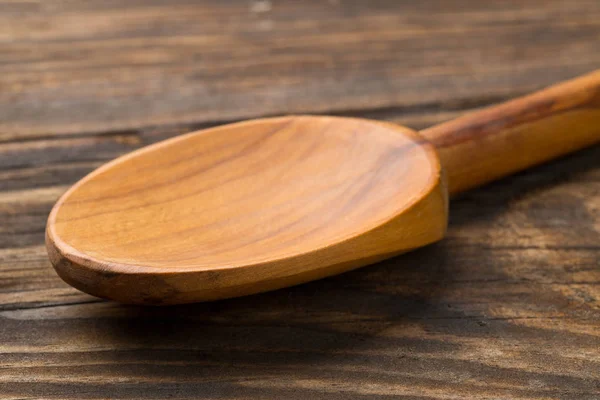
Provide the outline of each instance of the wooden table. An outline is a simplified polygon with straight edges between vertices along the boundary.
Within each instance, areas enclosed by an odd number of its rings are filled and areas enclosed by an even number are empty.
[[[235,300],[166,308],[137,308],[97,299],[69,287],[54,274],[44,250],[44,225],[52,204],[70,185],[103,162],[144,145],[191,130],[246,118],[291,113],[322,113],[383,119],[421,128],[600,67],[600,4],[599,0],[473,1],[464,0],[394,1],[232,1],[0,0],[0,399],[45,398],[127,399],[202,398],[344,399],[376,397],[418,399],[600,399],[600,151],[597,147],[466,194],[452,202],[449,235],[443,242],[373,266],[314,283]]]

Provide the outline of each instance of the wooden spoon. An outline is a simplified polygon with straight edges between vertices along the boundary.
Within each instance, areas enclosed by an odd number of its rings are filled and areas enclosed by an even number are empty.
[[[254,120],[194,132],[140,149],[106,164],[81,180],[62,196],[50,214],[46,234],[49,256],[58,274],[70,285],[91,294],[128,303],[153,304],[176,304],[235,297],[289,286],[337,274],[441,240],[446,230],[448,196],[600,141],[600,70],[593,73],[528,96],[451,121],[418,133],[408,128],[369,120],[321,116],[294,116]]]

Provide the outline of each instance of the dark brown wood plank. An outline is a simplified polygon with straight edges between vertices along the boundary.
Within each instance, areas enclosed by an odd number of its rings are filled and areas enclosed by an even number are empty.
[[[66,286],[53,274],[41,244],[0,250],[0,336],[5,339],[1,348],[0,393],[17,397],[62,398],[69,394],[87,398],[196,397],[200,392],[211,398],[287,397],[352,398],[405,395],[409,398],[526,398],[595,399],[598,395],[600,379],[600,290],[598,208],[600,201],[600,170],[597,166],[600,148],[595,148],[473,192],[454,202],[449,237],[442,243],[338,277],[244,299],[169,308],[135,308],[97,300]],[[12,197],[5,192],[2,202],[24,213],[58,194],[58,187]],[[42,222],[37,243],[42,243]],[[33,383],[22,377],[36,377]],[[44,212],[35,218],[44,221]]]
[[[594,69],[600,61],[599,21],[600,5],[596,0],[583,0],[568,4],[561,0],[541,0],[529,2],[435,0],[419,6],[411,2],[384,1],[362,2],[323,1],[262,3],[239,1],[207,3],[185,1],[119,2],[79,1],[31,3],[11,0],[0,3],[7,10],[0,14],[0,74],[0,140],[60,134],[93,133],[177,123],[202,123],[284,113],[317,113],[427,105],[486,96],[510,96]]]
[[[388,120],[420,129],[478,108],[593,69],[600,65],[600,4],[595,0],[474,1],[462,0],[417,2],[401,1],[212,2],[190,1],[56,1],[0,0],[0,399],[284,398],[529,399],[600,399],[600,148],[596,147],[472,192],[452,201],[449,237],[443,242],[379,264],[322,281],[242,299],[168,308],[141,308],[118,305],[83,294],[63,283],[52,270],[44,249],[44,222],[53,203],[70,185],[103,162],[144,145],[191,130],[248,117],[287,113],[330,113]]]

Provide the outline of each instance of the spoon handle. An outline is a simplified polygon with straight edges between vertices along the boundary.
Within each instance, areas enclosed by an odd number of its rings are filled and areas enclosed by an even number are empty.
[[[448,178],[448,191],[452,195],[552,159],[600,142],[600,70],[499,105],[484,109],[421,131],[421,134],[437,148]]]

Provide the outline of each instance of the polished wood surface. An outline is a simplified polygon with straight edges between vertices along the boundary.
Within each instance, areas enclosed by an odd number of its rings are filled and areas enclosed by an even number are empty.
[[[447,223],[447,190],[452,194],[600,142],[600,71],[424,131],[421,136],[403,127],[350,118],[303,116],[256,120],[201,131],[156,144],[105,165],[79,182],[58,201],[47,222],[47,245],[51,261],[63,280],[88,293],[127,303],[144,304],[177,304],[242,296],[306,282],[354,269],[442,239]],[[451,177],[448,189],[435,150],[426,138],[440,150],[445,172]]]
[[[599,68],[600,3],[596,0],[472,1],[464,0],[396,1],[279,1],[257,6],[247,1],[8,1],[0,2],[0,399],[93,399],[372,399],[524,399],[597,400],[599,391],[600,273],[599,268],[600,148],[594,147],[452,198],[447,238],[435,244],[352,272],[277,291],[235,299],[173,307],[132,307],[92,297],[64,283],[51,267],[44,245],[44,232],[50,208],[71,185],[109,160],[156,141],[226,122],[283,113],[324,113],[382,120],[423,129]]]
[[[421,134],[436,146],[448,176],[448,190],[452,195],[538,164],[600,142],[600,69],[582,77],[558,84],[539,92],[496,106],[423,130]]]
[[[412,131],[398,126],[350,118],[297,116],[248,121],[192,133],[150,146],[109,163],[83,179],[61,198],[50,215],[47,228],[47,242],[52,263],[65,281],[89,293],[129,303],[154,304],[174,304],[240,296],[288,286],[336,274],[434,242],[442,238],[447,224],[447,198],[440,165],[434,148]]]

